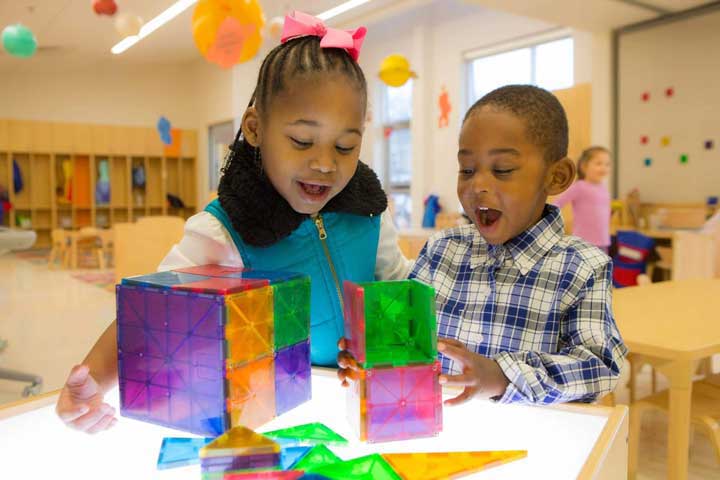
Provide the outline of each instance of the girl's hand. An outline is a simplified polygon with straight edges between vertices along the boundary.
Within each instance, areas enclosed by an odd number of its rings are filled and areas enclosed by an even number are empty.
[[[347,348],[347,343],[344,337],[341,337],[338,343],[338,348],[340,352],[337,356],[337,361],[339,368],[337,373],[338,377],[341,381],[341,385],[344,387],[350,386],[348,380],[355,381],[358,379],[358,366],[356,361],[350,352],[346,350]]]
[[[456,375],[440,375],[440,384],[466,387],[461,394],[444,402],[447,405],[459,405],[474,397],[483,398],[489,398],[499,396],[504,393],[509,382],[499,366],[494,360],[470,351],[458,340],[447,338],[438,338],[438,351],[462,365],[462,374]]]
[[[85,365],[76,365],[71,371],[67,380],[60,394],[56,408],[56,413],[67,426],[88,433],[93,434],[113,427],[117,422],[114,408],[103,401],[103,393],[95,380],[89,373],[89,367]]]

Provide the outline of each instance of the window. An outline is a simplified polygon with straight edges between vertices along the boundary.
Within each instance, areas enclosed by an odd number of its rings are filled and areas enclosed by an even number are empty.
[[[571,87],[574,81],[573,76],[574,63],[573,58],[573,41],[572,37],[569,37],[473,59],[468,63],[469,79],[468,107],[484,95],[501,86],[511,84],[532,84],[550,90],[554,90]]]
[[[217,190],[219,182],[220,172],[229,148],[233,141],[235,135],[233,121],[212,125],[208,128],[208,140],[209,190]]]
[[[410,227],[412,206],[410,192],[410,186],[412,174],[412,140],[410,126],[410,121],[412,114],[412,80],[400,87],[383,86],[383,102],[382,129],[384,137],[384,170],[381,175],[384,180],[384,187],[393,206],[395,225],[401,228]]]

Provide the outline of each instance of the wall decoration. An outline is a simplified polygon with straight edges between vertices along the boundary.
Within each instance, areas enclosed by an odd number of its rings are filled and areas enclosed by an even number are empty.
[[[117,11],[118,7],[114,0],[94,0],[92,4],[93,11],[98,15],[102,15],[113,16]]]
[[[143,19],[135,14],[126,13],[124,14],[119,14],[115,19],[115,23],[114,23],[116,31],[124,38],[138,35],[144,23]]]
[[[661,144],[664,148],[665,147],[669,146],[671,142],[671,138],[668,136],[663,136],[661,139]]]
[[[441,92],[438,98],[438,105],[440,110],[440,114],[438,120],[438,128],[443,128],[449,126],[449,115],[452,109],[448,93],[444,84],[441,89]]]
[[[398,87],[402,86],[411,78],[417,78],[417,75],[410,68],[410,64],[406,57],[398,54],[394,54],[385,58],[381,64],[379,74],[380,79],[387,85],[393,87]]]
[[[2,32],[2,40],[3,48],[11,55],[22,58],[28,58],[33,56],[37,49],[37,41],[31,30],[22,24],[16,24],[5,27]]]
[[[171,128],[171,124],[169,120],[165,117],[161,116],[158,120],[156,127],[158,132],[160,136],[161,141],[166,145],[172,145]]]

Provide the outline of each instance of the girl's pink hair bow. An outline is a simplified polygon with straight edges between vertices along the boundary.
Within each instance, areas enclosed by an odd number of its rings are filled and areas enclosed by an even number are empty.
[[[316,36],[321,38],[320,48],[338,48],[346,50],[354,60],[357,62],[367,29],[363,27],[350,31],[329,28],[319,19],[308,14],[297,11],[294,11],[288,15],[286,15],[281,40],[282,43],[294,38],[305,36]]]

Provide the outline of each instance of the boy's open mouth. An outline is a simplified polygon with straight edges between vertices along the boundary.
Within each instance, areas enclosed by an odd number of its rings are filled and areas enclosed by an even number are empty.
[[[308,198],[313,199],[321,199],[330,191],[331,187],[327,185],[323,185],[319,184],[302,182],[303,181],[297,181],[302,191]]]
[[[487,207],[476,207],[476,214],[477,224],[486,227],[493,226],[501,216],[503,213],[498,210]]]

